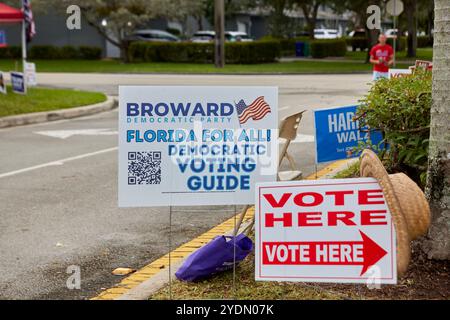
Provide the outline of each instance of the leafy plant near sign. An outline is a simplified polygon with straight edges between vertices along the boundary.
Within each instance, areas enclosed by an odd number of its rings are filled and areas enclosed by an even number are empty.
[[[425,185],[430,128],[431,90],[432,77],[430,72],[423,72],[417,71],[413,76],[388,79],[382,79],[374,83],[366,97],[360,101],[356,116],[359,120],[361,126],[367,126],[373,129],[378,129],[382,131],[384,138],[383,143],[388,143],[390,147],[389,151],[381,153],[381,157],[385,159],[385,164],[389,172],[404,172],[423,187]],[[358,148],[365,147],[381,151],[381,145],[373,146],[369,140],[368,144],[361,144]]]

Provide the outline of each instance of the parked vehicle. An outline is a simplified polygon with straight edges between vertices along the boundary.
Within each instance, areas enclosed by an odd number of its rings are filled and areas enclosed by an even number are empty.
[[[314,38],[317,39],[336,39],[339,37],[338,30],[332,29],[315,29],[314,32]]]
[[[356,29],[351,31],[348,35],[350,37],[366,37],[366,33],[365,29],[361,29],[363,28],[359,29]]]
[[[387,29],[385,32],[386,37],[389,38],[395,38],[397,37],[398,29]]]
[[[213,31],[199,31],[195,33],[194,34],[190,40],[191,42],[200,43],[204,43],[213,42],[215,37],[215,32]]]
[[[244,32],[232,31],[226,31],[225,34],[225,41],[230,42],[240,42],[238,41],[246,42],[253,41],[253,39],[247,35],[248,34]],[[192,36],[191,41],[192,42],[203,43],[213,42],[215,37],[215,31],[198,31]]]
[[[161,30],[145,29],[147,30],[138,30],[132,33],[128,38],[128,40],[133,41],[140,41],[161,42],[177,42],[181,40],[176,36],[168,32]]]
[[[226,32],[225,33],[225,37],[226,41],[233,42],[250,42],[254,40],[252,38],[248,36],[248,34],[244,32],[232,31],[228,31]]]

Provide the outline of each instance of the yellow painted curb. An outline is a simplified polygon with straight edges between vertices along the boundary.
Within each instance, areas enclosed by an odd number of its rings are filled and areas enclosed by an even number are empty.
[[[304,179],[307,180],[315,180],[320,178],[328,174],[341,167],[353,159],[345,159],[343,160],[339,160],[328,165],[316,173],[312,174],[306,178]]]
[[[102,292],[95,297],[91,298],[91,300],[113,300],[132,289],[136,287],[143,282],[160,272],[160,271],[169,267],[169,253],[138,270],[136,272],[125,278],[117,285]],[[224,234],[234,229],[236,216],[233,217],[218,225],[194,239],[182,245],[176,249],[170,252],[170,260],[172,264],[185,258],[217,236]],[[327,166],[323,169],[307,177],[305,180],[315,180],[326,175],[347,163],[350,160],[339,160]],[[254,207],[250,207],[247,212],[243,222],[247,222],[253,219],[254,215]]]
[[[131,275],[125,278],[118,284],[113,287],[102,292],[90,300],[112,300],[118,297],[132,289],[161,271],[169,267],[169,254],[167,254],[138,270]],[[182,245],[170,253],[170,260],[172,264],[183,259],[210,241],[217,236],[226,233],[234,228],[235,216],[220,224],[196,238]],[[248,210],[243,222],[247,222],[254,218],[254,209],[253,207]]]

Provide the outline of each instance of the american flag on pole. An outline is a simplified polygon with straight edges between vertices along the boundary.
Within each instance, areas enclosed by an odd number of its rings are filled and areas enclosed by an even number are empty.
[[[246,123],[249,119],[258,120],[264,118],[267,114],[271,112],[270,106],[266,103],[263,96],[259,96],[254,102],[249,105],[246,104],[242,98],[236,105],[236,107],[240,124]]]
[[[30,42],[33,37],[36,33],[35,26],[35,24],[31,7],[31,0],[22,0],[22,5],[26,26],[26,30],[27,42]]]

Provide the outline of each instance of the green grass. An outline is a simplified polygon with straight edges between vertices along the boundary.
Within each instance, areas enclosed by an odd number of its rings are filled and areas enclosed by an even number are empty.
[[[357,161],[349,166],[345,169],[337,173],[333,178],[335,179],[348,178],[352,178],[359,177],[359,161]]]
[[[433,49],[431,48],[418,48],[417,51],[417,56],[416,58],[412,58],[406,57],[406,49],[405,51],[397,52],[396,57],[397,61],[408,61],[423,60],[432,61],[433,55]],[[347,59],[364,61],[366,58],[367,52],[355,51],[356,52],[351,51],[347,51],[346,57]]]
[[[371,72],[371,66],[362,62],[336,61],[302,61],[248,65],[226,65],[224,69],[219,69],[210,64],[170,63],[133,63],[125,64],[116,60],[87,61],[79,60],[36,60],[37,72],[73,72],[90,73],[94,72],[103,73],[178,73],[201,74],[215,73],[232,74],[243,74],[254,73],[259,74],[272,73],[300,74],[317,73],[336,73]],[[0,70],[7,71],[14,70],[16,63],[12,60],[0,60]]]
[[[13,94],[9,86],[7,95],[0,94],[0,117],[29,113],[69,108],[88,105],[102,102],[106,100],[106,96],[101,93],[71,90],[65,89],[29,88],[27,95]]]

